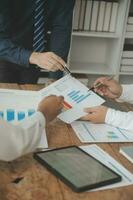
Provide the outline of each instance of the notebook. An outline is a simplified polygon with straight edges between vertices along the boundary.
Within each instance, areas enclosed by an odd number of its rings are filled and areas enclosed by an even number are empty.
[[[133,163],[133,145],[131,146],[124,146],[120,148],[120,153],[126,157],[129,161]]]

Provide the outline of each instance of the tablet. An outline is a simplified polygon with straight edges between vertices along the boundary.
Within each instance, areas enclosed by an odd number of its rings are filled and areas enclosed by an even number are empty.
[[[121,176],[106,166],[104,165],[93,157],[85,152],[83,150],[76,146],[68,146],[70,147],[66,147],[35,153],[33,157],[37,160],[57,177],[70,187],[73,191],[80,192],[96,188],[121,181]]]

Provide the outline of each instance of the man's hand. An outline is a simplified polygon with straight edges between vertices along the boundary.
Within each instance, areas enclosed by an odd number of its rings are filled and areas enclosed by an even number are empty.
[[[100,77],[102,78],[98,78],[94,83],[94,86],[100,83],[101,83],[101,87],[100,85],[99,87],[95,89],[96,92],[103,96],[105,96],[109,98],[115,99],[120,97],[122,93],[122,86],[115,80],[110,79],[107,77]]]
[[[104,123],[105,121],[105,119],[108,108],[104,106],[100,106],[96,107],[90,108],[85,108],[84,111],[89,114],[87,114],[87,115],[81,118],[81,120],[90,121],[94,123]]]
[[[45,117],[46,121],[46,123],[48,123],[54,119],[61,111],[62,107],[63,109],[63,104],[64,98],[65,97],[52,95],[48,97],[47,97],[40,102],[38,107],[38,111],[42,112]]]
[[[30,64],[34,64],[38,66],[43,69],[46,69],[50,71],[55,71],[59,70],[63,71],[64,70],[63,65],[64,67],[66,63],[65,63],[63,59],[55,54],[56,53],[51,52],[47,52],[41,53],[33,52],[30,57],[29,60]]]

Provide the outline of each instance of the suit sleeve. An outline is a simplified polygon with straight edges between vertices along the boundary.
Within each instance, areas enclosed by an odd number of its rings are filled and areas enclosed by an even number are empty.
[[[10,25],[10,21],[9,12],[10,12],[9,0],[2,0],[2,2],[0,4],[0,59],[3,60],[9,61],[9,62],[24,66],[28,67],[29,65],[29,58],[31,54],[31,51],[28,50],[23,47],[19,46],[18,46],[13,42],[11,37],[9,34],[9,29],[11,29]]]
[[[34,151],[37,147],[40,141],[41,137],[42,136],[45,124],[45,118],[44,118],[42,113],[38,112],[32,116],[24,120],[20,123],[18,125],[14,125],[7,122],[3,120],[0,120],[0,160],[5,161],[11,161],[23,155]]]
[[[58,7],[53,20],[52,22],[52,26],[50,42],[50,51],[52,51],[61,57],[66,61],[67,61],[67,58],[70,46],[71,37],[72,25],[73,11],[75,0],[60,0],[59,3]]]

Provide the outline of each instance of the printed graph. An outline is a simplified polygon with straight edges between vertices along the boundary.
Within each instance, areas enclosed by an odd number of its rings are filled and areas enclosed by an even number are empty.
[[[92,95],[89,93],[85,94],[81,94],[83,93],[79,90],[74,90],[70,92],[66,95],[71,99],[71,100],[78,104],[79,103],[86,99],[87,97],[88,99],[88,96]]]
[[[5,109],[7,110],[0,111],[0,118],[1,118],[8,121],[9,122],[16,120],[16,121],[20,121],[24,119],[25,117],[33,115],[35,112],[35,110],[33,109],[29,109],[25,111],[20,111],[22,110],[18,111],[17,111],[13,109]]]
[[[69,100],[66,102],[65,100],[63,104],[64,105],[64,110],[67,110],[72,108],[72,105],[71,104],[72,102],[74,102],[74,105],[76,103],[77,104],[81,103],[84,100],[89,97],[88,96],[92,95],[90,93],[87,93],[87,94],[82,94],[82,92],[80,90],[72,90],[72,91],[68,92],[67,97],[69,97]],[[69,100],[71,100],[71,103],[68,103]]]
[[[108,131],[107,136],[109,139],[118,139],[119,138],[117,134],[116,133],[112,131]]]

